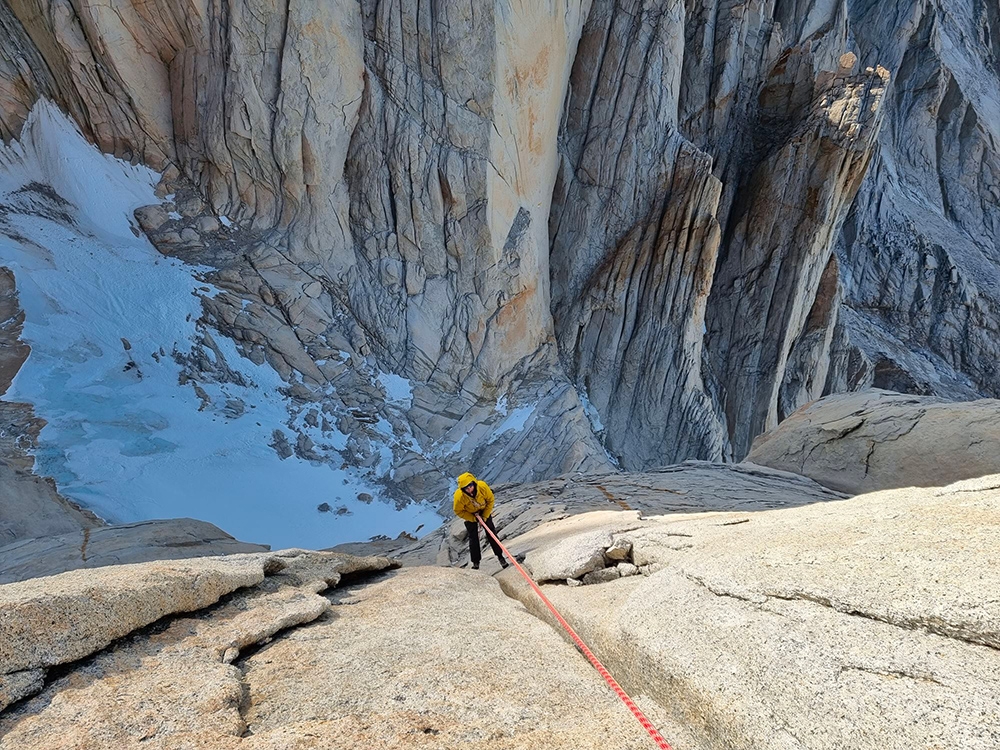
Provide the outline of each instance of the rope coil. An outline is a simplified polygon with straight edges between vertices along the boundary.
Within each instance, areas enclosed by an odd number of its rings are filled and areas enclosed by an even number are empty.
[[[539,587],[511,554],[495,534],[490,530],[478,513],[476,517],[479,524],[499,546],[510,561],[517,569],[559,623],[566,631],[577,646],[631,712],[661,750],[672,750],[671,747],[588,647],[543,593]]]

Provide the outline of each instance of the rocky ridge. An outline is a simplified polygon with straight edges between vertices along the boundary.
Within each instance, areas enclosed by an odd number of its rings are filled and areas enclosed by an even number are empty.
[[[15,662],[8,653],[2,663],[22,669],[3,679],[6,697],[22,700],[0,716],[0,748],[87,748],[110,742],[122,747],[276,748],[496,746],[527,748],[572,740],[579,747],[600,747],[613,736],[627,748],[643,748],[644,734],[604,688],[600,677],[546,626],[503,595],[494,580],[470,573],[426,568],[403,571],[379,582],[344,589],[345,575],[367,575],[392,566],[386,558],[355,558],[343,555],[288,551],[276,554],[204,559],[195,563],[150,564],[103,569],[97,574],[129,585],[115,599],[144,617],[107,613],[105,619],[132,635],[84,660],[64,666],[45,684],[35,665],[64,660],[70,655],[56,653],[49,626],[38,617],[24,617],[25,632],[47,653]],[[44,591],[55,587],[69,596],[58,622],[87,603],[88,591],[77,574],[69,574],[3,587],[4,612],[23,613],[50,600]],[[188,590],[167,609],[150,609],[162,600],[163,588],[195,574],[205,594],[198,599]],[[157,615],[184,611],[144,629],[134,630]],[[644,700],[655,717],[660,709]],[[167,583],[153,584],[166,572]]]
[[[844,499],[794,475],[753,467],[694,466],[678,467],[672,484],[658,474],[564,481],[538,500],[536,523],[514,536],[524,519],[498,516],[502,535],[573,625],[676,748],[686,750],[755,746],[798,748],[930,746],[990,749],[1000,737],[997,606],[981,593],[996,585],[997,562],[991,531],[1000,508],[1000,476],[989,476],[941,488],[891,490]],[[499,573],[498,582],[479,572],[416,566],[370,578],[397,565],[386,558],[292,551],[106,567],[0,586],[1,666],[0,748],[152,747],[255,748],[388,747],[605,747],[611,739],[627,748],[647,748],[649,740],[580,654],[563,638],[513,568]],[[658,514],[644,515],[617,504],[628,503],[663,503]],[[685,481],[704,494],[677,490]],[[555,497],[569,514],[554,512]]]

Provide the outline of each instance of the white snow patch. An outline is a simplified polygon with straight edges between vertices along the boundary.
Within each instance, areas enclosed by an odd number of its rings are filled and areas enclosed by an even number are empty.
[[[529,405],[516,408],[508,414],[504,420],[493,433],[492,439],[494,440],[500,436],[508,432],[519,432],[523,431],[528,420],[535,411],[537,405]]]
[[[428,504],[412,504],[400,511],[362,473],[291,458],[282,461],[269,445],[273,431],[288,421],[287,403],[276,390],[284,384],[274,370],[241,357],[233,340],[214,337],[229,367],[241,373],[249,386],[200,382],[214,404],[203,412],[192,387],[177,385],[181,367],[170,354],[190,351],[201,311],[196,289],[206,287],[197,277],[199,269],[161,256],[147,241],[132,234],[132,210],[155,202],[156,173],[101,155],[53,105],[40,102],[29,116],[20,141],[0,150],[0,201],[15,208],[6,216],[16,240],[0,232],[0,263],[13,269],[26,318],[23,335],[33,350],[6,398],[30,402],[46,423],[36,455],[38,473],[54,476],[62,492],[114,523],[185,515],[210,521],[239,538],[275,546],[325,547],[342,542],[439,526],[441,519]],[[75,225],[29,212],[16,213],[18,191],[33,183],[50,186],[69,204],[59,206],[73,217]],[[227,401],[243,401],[244,415],[231,419],[221,412]],[[320,514],[316,507],[322,502],[349,508],[351,515]],[[382,453],[379,471],[391,469],[391,450]],[[377,498],[370,505],[357,500],[360,491]],[[346,444],[346,436],[338,435],[326,441]],[[124,336],[132,346],[126,353],[121,340]]]
[[[505,393],[498,401],[495,407],[495,411],[502,416],[506,416],[508,412],[508,397]]]
[[[176,221],[182,219],[181,214],[175,211],[168,212],[168,219]]]
[[[381,372],[377,375],[377,379],[387,393],[387,400],[401,405],[405,408],[412,406],[412,385],[410,381],[394,373],[389,373]]]
[[[600,418],[599,412],[589,399],[586,391],[578,391],[578,395],[581,401],[585,413],[595,433],[599,434],[603,432],[605,428]]]
[[[225,216],[219,216],[218,219],[222,225],[228,228],[232,226],[233,222],[229,218]]]
[[[469,436],[468,431],[462,435],[460,439],[453,444],[447,451],[447,454],[452,454],[459,453],[462,449],[466,440]]]

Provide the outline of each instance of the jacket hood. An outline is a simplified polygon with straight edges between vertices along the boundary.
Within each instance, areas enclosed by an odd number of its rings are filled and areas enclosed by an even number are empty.
[[[466,472],[462,474],[457,478],[458,488],[463,488],[469,484],[477,481],[477,478],[471,473]]]

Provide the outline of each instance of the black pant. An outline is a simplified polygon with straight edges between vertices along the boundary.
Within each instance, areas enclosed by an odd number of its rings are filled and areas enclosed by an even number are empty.
[[[481,560],[481,551],[479,539],[479,526],[478,521],[470,522],[466,521],[465,526],[467,530],[469,539],[471,559],[473,564],[478,564]],[[503,551],[496,541],[488,535],[490,544],[494,553],[498,559],[503,559]],[[484,519],[485,525],[495,534],[497,534],[492,517]]]

